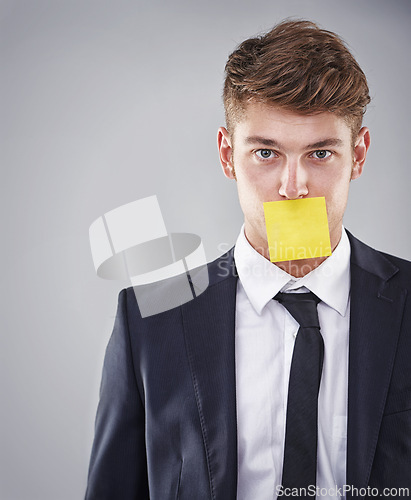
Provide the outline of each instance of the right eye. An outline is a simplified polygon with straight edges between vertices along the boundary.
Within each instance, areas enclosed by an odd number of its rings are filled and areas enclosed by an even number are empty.
[[[272,150],[268,149],[260,149],[255,152],[256,154],[259,158],[264,160],[269,159],[275,156],[275,154]]]

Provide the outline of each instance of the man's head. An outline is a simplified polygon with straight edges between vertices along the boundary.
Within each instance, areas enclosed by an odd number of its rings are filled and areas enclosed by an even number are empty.
[[[231,55],[227,64],[224,100],[226,108],[227,128],[221,127],[218,134],[218,145],[223,171],[228,178],[236,179],[240,202],[245,218],[245,234],[255,249],[268,258],[268,246],[263,207],[263,202],[325,196],[332,249],[338,244],[341,234],[342,221],[347,201],[350,181],[361,175],[370,141],[368,128],[361,127],[363,113],[369,100],[368,87],[364,74],[341,40],[335,34],[319,29],[315,24],[305,21],[283,22],[263,37],[247,40]],[[300,269],[304,262],[282,267],[295,275],[303,275],[320,263],[309,259],[304,271]]]
[[[302,114],[311,114],[319,112],[330,111],[345,119],[351,128],[353,140],[360,130],[366,105],[370,102],[369,92],[366,77],[356,61],[342,40],[334,33],[321,29],[315,24],[309,21],[289,21],[285,20],[264,35],[246,40],[230,55],[225,68],[224,101],[228,133],[233,134],[236,123],[241,120],[248,102],[259,102]]]

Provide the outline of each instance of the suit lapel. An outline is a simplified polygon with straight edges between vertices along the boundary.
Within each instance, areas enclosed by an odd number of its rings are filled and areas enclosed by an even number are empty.
[[[223,500],[236,497],[237,473],[237,446],[235,372],[235,302],[237,278],[234,272],[232,253],[210,265],[210,284],[207,290],[195,300],[184,305],[182,309],[186,346],[199,415],[208,467],[212,500]],[[221,279],[218,275],[229,276]]]
[[[388,280],[399,270],[380,254],[360,242],[349,234],[352,252],[351,259],[351,308],[349,352],[348,421],[347,464],[347,484],[353,485],[359,488],[366,487],[368,484],[393,366],[405,299],[405,292],[389,284]]]

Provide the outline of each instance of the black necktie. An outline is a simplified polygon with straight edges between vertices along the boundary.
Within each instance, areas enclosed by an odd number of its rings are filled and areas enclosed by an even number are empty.
[[[274,298],[283,305],[300,325],[295,342],[291,365],[287,407],[285,445],[282,484],[283,488],[307,488],[311,485],[316,486],[317,454],[317,433],[318,397],[324,354],[324,343],[320,331],[317,309],[317,305],[320,300],[317,296],[311,293],[278,293]]]

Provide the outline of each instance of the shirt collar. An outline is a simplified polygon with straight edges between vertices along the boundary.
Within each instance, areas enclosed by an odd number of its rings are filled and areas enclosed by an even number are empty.
[[[260,314],[269,301],[280,291],[289,291],[304,288],[312,292],[328,305],[337,311],[341,316],[345,316],[348,307],[350,287],[350,255],[351,251],[348,237],[343,227],[341,239],[331,256],[326,259],[323,263],[308,274],[301,278],[293,277],[265,258],[254,249],[245,237],[243,225],[234,250],[234,257],[239,278],[244,290],[256,312]]]

